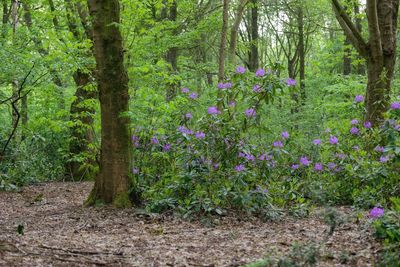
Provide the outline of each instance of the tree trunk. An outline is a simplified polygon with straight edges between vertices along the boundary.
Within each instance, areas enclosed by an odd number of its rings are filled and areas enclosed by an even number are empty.
[[[236,65],[236,54],[237,39],[239,27],[243,17],[243,13],[247,4],[250,0],[240,0],[237,11],[235,17],[233,25],[231,29],[230,37],[229,56],[229,61],[232,65]]]
[[[365,119],[371,122],[375,127],[383,123],[384,113],[388,109],[392,81],[396,56],[397,19],[398,19],[399,0],[367,0],[366,5],[366,9],[368,22],[369,40],[366,42],[357,28],[346,13],[338,0],[332,0],[333,5],[338,21],[354,46],[360,54],[367,60],[368,72],[368,82],[365,101],[366,107],[366,112]]]
[[[306,50],[305,52],[304,31],[304,11],[302,6],[298,6],[298,30],[299,38],[298,42],[299,60],[299,65],[300,87],[300,92],[302,103],[304,104],[306,98],[305,85],[305,58]]]
[[[129,128],[129,120],[123,113],[129,111],[129,99],[128,76],[124,64],[124,55],[121,34],[119,30],[120,16],[120,6],[118,0],[88,0],[90,11],[93,21],[94,52],[97,65],[97,80],[99,93],[101,113],[101,140],[100,173],[96,178],[94,187],[86,203],[87,204],[94,204],[98,201],[106,203],[112,203],[118,207],[127,207],[131,206],[128,192],[130,185],[129,175],[130,171],[131,150]]]
[[[258,40],[259,36],[258,31],[258,13],[257,0],[251,0],[251,5],[252,3],[251,10],[251,41],[249,59],[249,69],[254,72],[258,69]]]
[[[18,16],[18,4],[19,6],[18,0],[12,0],[11,12],[12,20],[12,31],[13,43],[17,42],[16,41],[16,33],[18,26],[19,19]],[[19,82],[18,81],[18,77],[13,77],[12,86],[12,101],[16,101],[18,97],[18,86]],[[12,126],[15,130],[17,128],[19,119],[19,114],[17,110],[13,109],[12,112]],[[16,134],[12,137],[15,139],[17,138],[17,134]],[[16,103],[16,104],[18,108],[18,103]]]
[[[59,105],[59,109],[64,110],[65,108],[64,91],[63,87],[64,89],[63,83],[56,69],[50,65],[45,66],[48,68],[51,76],[52,82],[56,85],[57,89],[56,91],[58,95]],[[32,31],[33,26],[32,21],[31,10],[30,6],[28,2],[24,1],[22,4],[22,6],[24,10],[24,19],[27,26],[30,31]],[[42,57],[45,57],[49,55],[48,51],[44,48],[42,43],[40,39],[38,39],[33,33],[32,36],[32,40],[36,47],[39,53]]]
[[[355,3],[354,5],[354,9],[355,21],[356,27],[359,32],[362,33],[362,21],[360,17],[359,16],[360,13],[359,8],[359,3]],[[357,68],[357,74],[361,75],[365,75],[366,72],[365,67],[366,67],[365,62],[359,62]],[[359,55],[356,57],[360,60],[362,60],[362,57]]]
[[[70,159],[66,164],[66,176],[69,180],[73,180],[91,179],[96,173],[97,167],[97,151],[91,147],[94,141],[93,118],[96,110],[92,102],[98,98],[97,91],[91,88],[91,78],[93,71],[91,66],[87,66],[86,70],[79,69],[74,73],[73,77],[77,88],[74,95],[76,99],[71,103],[70,112],[70,120],[74,124],[70,129],[70,138],[69,149]],[[87,24],[87,13],[82,6],[78,6],[74,7],[70,0],[65,0],[67,11],[67,20],[69,29],[77,41],[87,38],[93,41],[90,27]],[[72,15],[79,13],[79,18],[84,29],[84,34],[80,34],[77,19]],[[92,49],[87,56],[89,57],[93,55]],[[49,0],[50,4],[54,0]]]
[[[381,0],[377,2],[376,0],[367,0],[367,13],[369,28],[369,37],[370,51],[367,59],[368,69],[368,81],[366,97],[366,120],[371,122],[374,125],[378,125],[384,120],[384,112],[388,109],[390,97],[391,84],[393,77],[396,54],[397,20],[399,1],[391,0]]]
[[[3,0],[3,7],[2,24],[2,41],[4,41],[5,37],[6,37],[8,24],[9,14],[7,2],[7,0]]]
[[[168,50],[165,57],[167,62],[170,64],[170,71],[172,75],[176,75],[178,71],[177,61],[178,55],[178,48],[175,46],[171,46]],[[172,83],[167,84],[166,100],[171,101],[176,96],[177,90],[179,86],[175,81],[170,82]],[[171,5],[169,9],[169,14],[168,19],[172,22],[176,22],[177,18],[177,4],[176,0],[174,0],[171,4]],[[172,33],[175,37],[177,34],[177,32],[175,28]]]
[[[71,160],[66,163],[66,173],[68,178],[73,181],[92,178],[95,173],[97,168],[96,159],[97,153],[91,146],[94,141],[93,118],[95,113],[95,109],[91,100],[97,99],[97,91],[90,88],[91,81],[89,73],[77,70],[74,76],[74,80],[77,87],[75,94],[74,93],[75,99],[71,104],[70,113],[70,119],[73,123],[73,125],[70,129],[70,136],[69,151]],[[74,157],[78,157],[80,160],[74,160]],[[81,160],[82,156],[85,160]]]
[[[218,81],[221,82],[224,80],[225,76],[225,53],[226,43],[228,24],[228,18],[229,0],[223,0],[223,18],[222,24],[221,37],[219,51],[219,60],[218,77]]]
[[[351,43],[348,37],[346,35],[344,42],[344,47],[343,64],[343,75],[350,75],[351,73],[351,48],[348,46],[352,44]]]

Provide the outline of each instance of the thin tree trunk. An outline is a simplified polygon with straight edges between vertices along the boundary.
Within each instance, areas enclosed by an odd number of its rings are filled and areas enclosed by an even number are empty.
[[[251,5],[252,3],[251,10],[251,19],[250,23],[251,27],[251,40],[249,60],[249,69],[252,71],[256,71],[258,68],[258,40],[259,36],[258,31],[258,13],[257,0],[251,0]]]
[[[303,105],[304,103],[306,98],[305,83],[305,58],[306,50],[305,52],[304,31],[304,11],[302,6],[298,6],[298,30],[299,38],[298,42],[299,60],[299,64],[300,88],[300,92]]]
[[[119,30],[120,16],[120,6],[118,0],[88,0],[91,15],[93,19],[94,50],[97,66],[97,80],[100,97],[101,119],[101,142],[100,173],[96,178],[94,187],[86,203],[89,204],[95,204],[98,200],[107,203],[112,203],[119,207],[127,207],[131,205],[128,192],[130,185],[129,177],[131,156],[130,155],[130,148],[129,119],[124,115],[129,109],[129,97],[128,76],[124,64],[124,55],[121,34]]]
[[[170,65],[171,69],[170,71],[172,75],[176,75],[178,71],[177,61],[178,57],[178,48],[175,46],[171,46],[168,50],[166,54],[166,60]],[[171,101],[176,95],[179,84],[176,83],[176,81],[172,81],[172,83],[168,84],[167,85],[166,99],[167,101]],[[177,18],[177,4],[176,0],[174,0],[171,4],[170,8],[169,9],[169,14],[168,19],[172,22],[176,22]],[[177,34],[177,32],[175,28],[172,32],[172,33],[175,37]]]
[[[16,33],[18,26],[18,19],[19,21],[18,14],[18,4],[19,6],[18,0],[12,0],[12,7],[11,5],[12,11],[11,9],[12,23],[13,42],[15,45],[16,41]],[[12,100],[15,101],[18,97],[18,79],[17,77],[13,77],[12,86]],[[15,128],[17,127],[19,116],[18,111],[17,111],[13,109],[12,114],[12,127]],[[15,139],[17,138],[17,134],[15,134],[13,138]]]
[[[351,43],[348,37],[346,35],[344,42],[344,47],[343,64],[343,75],[350,75],[351,73],[351,48],[348,46],[352,44]]]
[[[232,65],[236,65],[236,54],[237,39],[239,27],[243,17],[243,13],[245,9],[246,5],[249,1],[250,0],[241,0],[239,3],[235,18],[233,25],[231,29],[230,37],[229,56],[229,61]]]
[[[225,76],[225,52],[227,35],[228,23],[228,18],[229,0],[223,0],[223,11],[221,37],[219,51],[219,58],[218,67],[219,65],[218,72],[218,81],[221,82],[224,80]]]
[[[356,27],[359,32],[362,33],[362,21],[360,17],[359,16],[360,13],[359,8],[359,3],[355,3],[354,5],[354,9],[355,21]],[[359,62],[357,68],[357,74],[361,75],[365,75],[366,71],[365,66],[366,68],[366,66],[365,62]],[[362,57],[359,55],[357,56],[359,60],[362,60]]]
[[[63,110],[65,109],[64,88],[61,78],[54,67],[53,67],[49,65],[47,67],[49,70],[51,76],[52,82],[56,85],[57,89],[56,91],[58,95],[58,101],[59,109]],[[24,1],[22,4],[22,6],[24,10],[24,19],[26,24],[28,28],[31,32],[33,27],[32,20],[30,5],[29,6],[28,2]],[[37,38],[33,32],[32,36],[32,40],[41,56],[44,57],[48,56],[49,54],[47,50],[43,48],[43,45],[40,39]]]
[[[5,37],[6,37],[8,25],[9,13],[7,2],[7,0],[2,0],[3,2],[3,8],[2,25],[2,41],[4,41]]]

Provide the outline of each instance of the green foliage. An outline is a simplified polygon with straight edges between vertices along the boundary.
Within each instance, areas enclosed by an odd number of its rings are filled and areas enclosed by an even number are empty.
[[[400,263],[400,197],[394,197],[390,199],[392,205],[390,209],[386,210],[384,216],[374,221],[375,235],[376,233],[377,238],[384,240],[384,249],[380,253],[378,258],[378,262],[377,266],[398,266]]]
[[[281,267],[308,267],[317,266],[318,261],[320,257],[320,249],[318,245],[313,243],[304,244],[294,243],[292,246],[291,250],[288,254],[284,256],[279,259],[274,259],[268,258],[245,265],[245,267],[270,267],[274,266]]]

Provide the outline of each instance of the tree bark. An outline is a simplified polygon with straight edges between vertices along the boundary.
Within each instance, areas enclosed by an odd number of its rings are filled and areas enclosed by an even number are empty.
[[[178,71],[177,58],[178,60],[178,48],[175,46],[171,46],[168,50],[165,57],[167,62],[170,64],[170,71],[172,75],[176,75]],[[174,81],[170,82],[172,83],[167,84],[166,100],[169,102],[175,98],[179,84],[178,84]],[[176,22],[177,18],[177,4],[176,0],[174,0],[171,4],[170,8],[169,9],[169,13],[168,20],[172,22]],[[172,32],[172,35],[176,36],[177,32],[174,24],[174,28]],[[164,10],[167,10],[166,6]]]
[[[359,8],[359,3],[355,3],[354,5],[354,9],[355,21],[356,27],[359,32],[362,33],[362,21],[360,17],[359,16],[360,13]],[[357,74],[361,75],[365,75],[366,72],[365,67],[366,67],[365,62],[360,62],[357,67]],[[360,60],[364,59],[359,55],[356,57]]]
[[[302,101],[303,105],[304,103],[306,98],[305,83],[305,57],[306,51],[305,51],[304,30],[304,11],[302,6],[298,6],[298,32],[299,38],[298,43],[299,63],[300,89],[300,93]]]
[[[337,18],[340,24],[353,45],[362,56],[366,59],[368,68],[368,81],[365,100],[366,110],[365,120],[370,121],[375,127],[383,123],[384,115],[389,106],[389,100],[396,56],[396,41],[399,0],[367,0],[366,8],[368,23],[369,39],[366,43],[357,28],[348,16],[340,4],[338,0],[332,0],[334,10]]]
[[[11,7],[12,27],[12,31],[13,43],[17,42],[16,41],[16,33],[18,26],[19,19],[18,16],[18,8],[19,4],[18,0],[12,0]],[[18,86],[19,82],[18,81],[18,77],[14,77],[16,76],[14,75],[12,83],[12,100],[15,101],[18,97]],[[12,112],[12,127],[16,129],[18,125],[19,115],[17,110],[13,109]],[[16,139],[18,135],[14,135],[14,139]]]
[[[249,59],[249,69],[254,72],[258,69],[258,40],[259,36],[258,31],[258,11],[257,0],[251,0],[251,5],[252,3],[251,10],[251,19],[250,23],[251,31],[251,39]]]
[[[67,180],[73,180],[89,179],[96,175],[97,165],[97,151],[92,147],[95,135],[93,128],[95,109],[93,101],[98,98],[97,91],[91,88],[91,78],[93,71],[91,66],[87,66],[86,69],[78,69],[73,76],[76,85],[75,100],[71,103],[70,110],[70,121],[74,122],[70,130],[70,138],[69,149],[70,159],[65,166]],[[92,31],[87,24],[87,13],[83,6],[74,6],[70,0],[65,0],[67,12],[67,22],[69,30],[77,40],[82,41],[86,38],[92,39]],[[85,34],[81,34],[78,27],[78,21],[80,19]],[[76,13],[80,14],[78,19],[72,16]],[[93,51],[91,50],[87,57],[93,56]],[[53,0],[49,0],[51,3]]]
[[[239,27],[243,17],[243,13],[247,4],[250,0],[240,0],[235,17],[233,25],[231,29],[230,36],[229,57],[229,61],[232,65],[236,65],[236,54],[237,39]]]
[[[220,43],[219,52],[219,62],[218,67],[219,65],[218,72],[218,81],[221,82],[224,80],[225,76],[225,52],[227,35],[228,23],[228,18],[229,0],[223,0],[223,9],[222,26]]]
[[[346,35],[344,42],[344,46],[343,63],[343,75],[350,75],[351,73],[351,48],[348,46],[352,44],[351,43],[348,37]]]
[[[86,203],[87,204],[94,204],[98,201],[106,203],[112,203],[118,207],[127,207],[131,206],[128,192],[130,185],[129,179],[131,154],[130,149],[129,119],[123,113],[129,111],[129,98],[128,77],[127,72],[124,66],[124,55],[122,41],[122,37],[119,29],[120,17],[120,6],[118,0],[88,0],[88,3],[93,22],[94,52],[97,65],[97,81],[100,101],[101,115],[101,140],[100,173],[96,178],[94,187]]]

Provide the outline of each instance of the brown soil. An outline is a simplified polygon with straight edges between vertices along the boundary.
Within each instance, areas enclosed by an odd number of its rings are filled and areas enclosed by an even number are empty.
[[[380,246],[374,239],[367,219],[358,220],[354,211],[345,207],[336,208],[343,222],[331,236],[327,235],[329,227],[324,222],[321,209],[314,211],[309,217],[302,219],[287,216],[276,222],[266,222],[253,218],[224,217],[214,220],[215,226],[206,226],[198,221],[190,222],[171,216],[149,214],[133,209],[119,210],[109,207],[97,207],[85,208],[81,205],[92,187],[92,183],[48,183],[27,187],[18,193],[0,192],[0,266],[239,266],[268,256],[277,259],[288,255],[294,242],[304,245],[311,242],[320,246],[320,254],[318,266],[372,266],[375,255]],[[24,225],[24,235],[19,235],[17,231],[18,225]]]

